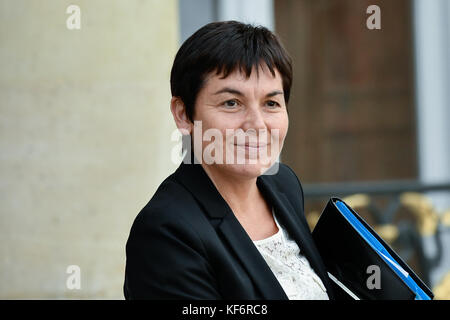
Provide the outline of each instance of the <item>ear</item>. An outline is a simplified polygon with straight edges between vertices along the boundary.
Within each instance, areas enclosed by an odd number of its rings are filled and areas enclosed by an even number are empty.
[[[177,127],[183,135],[190,134],[192,133],[192,128],[193,124],[192,123],[187,116],[185,104],[183,102],[179,97],[172,97],[171,102],[171,111],[175,122]]]

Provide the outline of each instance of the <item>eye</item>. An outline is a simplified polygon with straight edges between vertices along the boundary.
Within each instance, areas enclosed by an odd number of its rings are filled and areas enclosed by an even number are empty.
[[[266,104],[268,107],[273,109],[274,108],[280,107],[280,104],[278,102],[271,100],[270,100],[266,102]]]
[[[238,102],[236,100],[232,99],[233,100],[228,100],[223,103],[222,102],[222,106],[223,106],[227,109],[233,109],[237,107],[238,106]]]

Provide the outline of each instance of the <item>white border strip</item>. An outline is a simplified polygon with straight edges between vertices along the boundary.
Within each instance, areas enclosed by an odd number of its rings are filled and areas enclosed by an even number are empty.
[[[359,298],[352,292],[343,284],[335,277],[330,273],[328,271],[328,274],[329,278],[333,281],[339,286],[348,294],[354,299],[357,300],[362,300]]]

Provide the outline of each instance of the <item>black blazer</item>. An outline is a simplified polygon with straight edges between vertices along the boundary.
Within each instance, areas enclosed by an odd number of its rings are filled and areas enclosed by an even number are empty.
[[[137,216],[132,226],[126,246],[126,266],[124,288],[125,299],[278,299],[288,299],[285,293],[264,259],[206,173],[199,164],[181,164],[179,168],[161,184],[153,197]],[[265,175],[258,177],[257,184],[267,202],[273,206],[275,214],[280,224],[297,243],[315,271],[322,280],[331,300],[333,296],[332,288],[323,263],[314,243],[304,215],[303,191],[301,185],[293,171],[281,163],[277,175]]]

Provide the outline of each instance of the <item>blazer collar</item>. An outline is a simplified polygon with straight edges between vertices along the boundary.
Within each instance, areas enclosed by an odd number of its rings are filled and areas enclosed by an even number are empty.
[[[288,299],[284,291],[262,256],[244,229],[235,216],[227,203],[220,194],[200,164],[188,164],[182,163],[175,173],[175,177],[198,201],[210,218],[222,220],[218,223],[218,230],[224,237],[244,266],[265,299]],[[280,223],[295,240],[313,268],[323,281],[330,294],[329,285],[326,281],[328,277],[317,253],[309,230],[301,222],[284,193],[274,190],[266,176],[260,176],[257,180],[257,184],[264,197],[274,208],[275,213]]]
[[[244,229],[235,216],[227,203],[220,194],[200,164],[188,164],[182,163],[174,175],[177,180],[195,197],[206,213],[212,219],[221,219],[216,225],[218,230],[240,260],[254,284],[259,290],[264,299],[271,300],[287,300],[288,298],[283,289],[258,250]]]
[[[220,194],[211,180],[200,164],[190,164],[182,163],[176,171],[174,175],[177,180],[197,199],[202,206],[205,212],[212,218],[222,218],[232,211],[231,210],[227,203]]]

